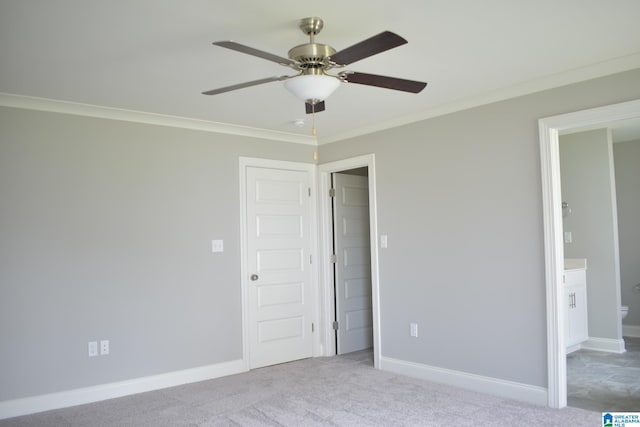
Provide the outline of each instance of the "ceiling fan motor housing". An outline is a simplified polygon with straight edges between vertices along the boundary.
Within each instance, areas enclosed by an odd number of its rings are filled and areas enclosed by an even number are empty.
[[[302,69],[315,68],[324,68],[328,66],[327,58],[336,53],[335,49],[328,45],[316,43],[306,43],[308,44],[299,45],[289,50],[288,55],[289,58],[297,62]]]
[[[296,46],[289,50],[288,55],[289,59],[295,61],[298,69],[303,70],[303,74],[321,74],[327,69],[331,67],[328,58],[337,52],[334,48],[328,45],[316,43],[314,36],[318,34],[322,29],[324,24],[322,19],[317,17],[308,17],[300,20],[298,25],[302,32],[310,37],[309,43]]]

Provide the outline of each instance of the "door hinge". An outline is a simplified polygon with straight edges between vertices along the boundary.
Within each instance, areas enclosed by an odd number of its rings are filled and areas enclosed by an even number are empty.
[[[313,334],[314,330],[314,323],[311,323],[311,331]]]
[[[311,189],[309,186],[308,190],[308,194],[310,198],[311,196]]]
[[[329,196],[332,198],[334,198],[336,194],[336,192],[335,188],[331,188],[329,191]]]
[[[332,326],[334,330],[338,331],[337,330],[339,329],[339,325],[338,321],[334,321]]]
[[[337,258],[336,254],[331,254],[330,258],[330,262],[334,264],[337,262]]]
[[[310,261],[310,264],[312,264],[312,256],[310,253],[309,257]]]

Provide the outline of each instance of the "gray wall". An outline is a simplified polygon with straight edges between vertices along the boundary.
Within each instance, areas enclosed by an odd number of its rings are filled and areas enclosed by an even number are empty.
[[[241,335],[238,156],[249,156],[297,161],[310,161],[315,147],[140,124],[6,108],[0,108],[0,401],[156,374],[234,360],[242,358]],[[112,353],[107,357],[87,358],[88,340],[110,339]],[[225,252],[211,253],[211,239],[224,239]]]
[[[613,145],[616,174],[616,188],[618,204],[618,216],[620,251],[621,289],[622,304],[630,307],[629,316],[624,320],[624,324],[640,326],[640,291],[634,287],[640,284],[640,141],[617,143]]]
[[[542,210],[538,126],[538,118],[640,98],[640,69],[629,72],[512,99],[322,146],[319,152],[324,163],[367,153],[375,153],[379,232],[389,236],[389,248],[380,251],[381,356],[546,387],[547,382],[546,317]],[[409,337],[409,322],[419,323],[420,338]],[[428,96],[428,90],[419,96]]]
[[[615,187],[610,133],[606,128],[560,136],[560,152],[562,199],[568,203],[571,208],[571,214],[563,219],[564,232],[572,232],[572,242],[564,244],[565,258],[587,258],[587,292],[589,328],[589,337],[594,338],[620,339],[619,332],[619,283],[617,275],[617,230],[615,206]]]
[[[314,147],[139,124],[3,108],[0,112],[0,391],[0,401],[238,359],[241,355],[238,155],[308,161]],[[327,162],[366,153],[376,153],[379,231],[389,235],[389,248],[381,251],[380,264],[382,355],[389,357],[546,387],[546,322],[540,170],[537,120],[541,117],[640,98],[640,70],[634,71],[480,107],[320,147],[320,158]],[[113,352],[109,357],[86,358],[87,340],[110,338]],[[210,254],[210,239],[225,239],[225,253]],[[420,324],[420,338],[409,338],[409,321]]]

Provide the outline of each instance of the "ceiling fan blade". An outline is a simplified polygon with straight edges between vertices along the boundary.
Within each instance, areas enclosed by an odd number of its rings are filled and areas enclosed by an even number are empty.
[[[244,88],[262,84],[271,82],[276,81],[280,81],[288,79],[293,76],[275,76],[273,77],[265,78],[229,86],[204,92],[201,94],[208,95],[214,95],[231,91]]]
[[[418,93],[426,87],[427,83],[391,77],[356,72],[340,73],[340,75],[346,82],[367,85],[414,93]]]
[[[259,57],[282,65],[289,66],[294,66],[298,65],[293,61],[287,58],[285,58],[266,52],[247,46],[231,41],[219,41],[217,42],[213,42],[213,44],[218,46],[223,47],[243,53]]]
[[[407,43],[407,40],[396,34],[389,31],[385,31],[338,52],[330,57],[331,61],[338,65],[347,65],[357,61],[374,55],[399,46]]]
[[[305,103],[306,114],[308,114],[317,113],[325,110],[325,103],[326,102],[322,101],[315,104]]]

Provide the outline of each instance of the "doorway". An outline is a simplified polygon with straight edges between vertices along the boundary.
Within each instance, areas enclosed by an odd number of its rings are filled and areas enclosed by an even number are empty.
[[[315,280],[317,273],[313,264],[315,238],[314,165],[259,159],[240,158],[242,307],[243,311],[243,357],[247,370],[309,357],[314,355],[314,320],[316,315]]]
[[[543,214],[544,232],[547,328],[548,394],[549,407],[560,408],[567,406],[567,379],[566,350],[564,334],[565,320],[563,316],[564,289],[562,282],[564,263],[564,246],[562,216],[562,207],[560,177],[559,132],[570,129],[592,129],[605,126],[612,121],[636,118],[640,117],[640,99],[618,104],[545,118],[539,120]]]
[[[331,173],[332,188],[330,192],[332,210],[333,250],[332,256],[335,300],[334,307],[335,314],[333,327],[336,338],[336,353],[339,355],[372,348],[373,344],[371,292],[370,237],[368,191],[368,168],[362,168]]]
[[[368,245],[368,254],[370,261],[367,267],[370,283],[370,297],[365,298],[370,309],[370,335],[368,347],[373,347],[374,368],[379,368],[379,362],[381,353],[380,340],[379,284],[378,279],[378,247],[375,172],[375,158],[372,154],[357,157],[324,164],[319,166],[319,198],[321,254],[320,288],[321,298],[322,355],[329,356],[344,353],[337,342],[334,324],[339,313],[336,309],[337,296],[334,280],[334,264],[331,259],[334,252],[334,237],[332,201],[330,190],[332,186],[332,174],[357,169],[362,173],[366,169],[366,193],[368,197],[368,208],[364,210],[368,215]],[[356,308],[358,315],[363,319],[365,309]],[[353,292],[359,292],[356,286]],[[361,303],[364,298],[359,298]],[[362,330],[367,328],[356,328]]]

